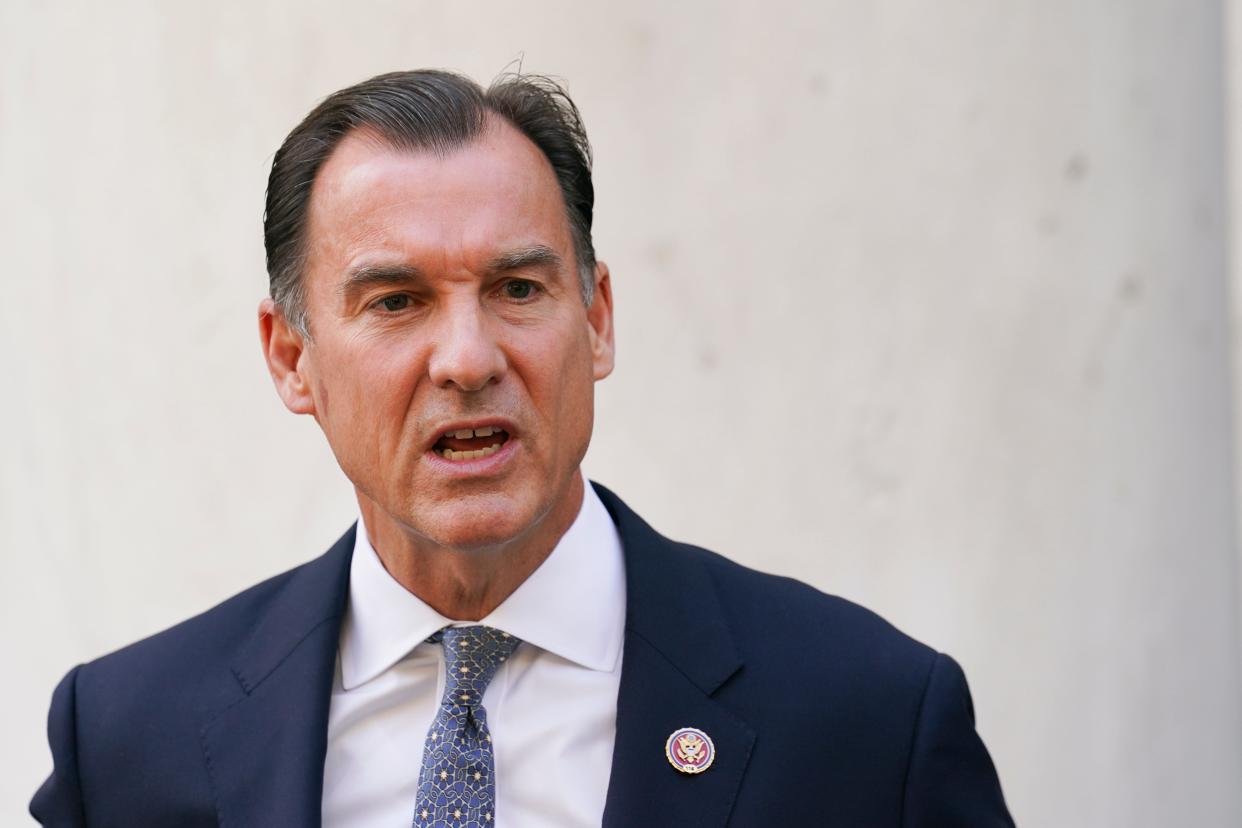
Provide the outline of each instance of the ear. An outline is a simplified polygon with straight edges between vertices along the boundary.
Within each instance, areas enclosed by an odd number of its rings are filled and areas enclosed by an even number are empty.
[[[595,267],[593,299],[591,305],[587,308],[590,342],[592,350],[594,371],[594,379],[598,381],[608,376],[613,371],[615,349],[613,323],[613,300],[608,266],[603,262],[597,262]]]
[[[316,414],[308,376],[304,373],[307,367],[307,343],[303,335],[289,322],[281,308],[269,297],[262,300],[258,309],[260,335],[265,359],[278,394],[288,409],[297,414]]]

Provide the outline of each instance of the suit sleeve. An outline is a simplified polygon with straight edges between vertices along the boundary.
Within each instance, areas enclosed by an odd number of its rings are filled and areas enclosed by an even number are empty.
[[[917,721],[905,788],[902,828],[1013,828],[1014,823],[1007,810],[997,773],[985,746],[976,731],[972,701],[964,674],[959,665],[947,655],[938,654],[932,667]]]
[[[86,824],[78,769],[76,711],[76,689],[79,666],[70,671],[62,680],[54,692],[48,719],[48,737],[53,759],[53,771],[35,794],[30,804],[30,814],[42,825],[51,828],[83,828]]]

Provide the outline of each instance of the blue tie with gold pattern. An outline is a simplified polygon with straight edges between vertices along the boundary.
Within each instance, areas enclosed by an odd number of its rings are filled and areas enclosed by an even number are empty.
[[[482,701],[483,694],[499,667],[520,643],[518,639],[491,627],[479,625],[467,627],[445,627],[427,640],[442,643],[446,662],[446,679],[444,693],[426,739],[419,779],[418,795],[413,824],[417,828],[489,828],[495,821],[494,756]]]

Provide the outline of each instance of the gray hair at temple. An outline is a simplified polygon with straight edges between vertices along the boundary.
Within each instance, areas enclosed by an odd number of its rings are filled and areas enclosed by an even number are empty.
[[[486,90],[464,75],[438,70],[417,70],[383,74],[332,94],[321,103],[289,134],[274,157],[267,190],[263,229],[271,297],[296,329],[310,337],[302,273],[305,262],[307,213],[314,180],[323,163],[348,132],[368,127],[398,150],[426,150],[446,154],[481,136],[490,113],[501,117],[532,141],[548,159],[560,188],[573,241],[583,301],[589,306],[593,297],[595,257],[591,234],[594,196],[591,172],[591,151],[579,111],[562,85],[547,77],[527,74],[502,74]]]

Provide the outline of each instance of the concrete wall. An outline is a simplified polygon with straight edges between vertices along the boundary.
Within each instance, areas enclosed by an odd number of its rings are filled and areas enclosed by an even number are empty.
[[[9,0],[0,5],[0,364],[5,392],[0,410],[0,632],[7,655],[0,764],[0,823],[21,824],[26,800],[51,766],[41,732],[50,690],[67,668],[185,617],[324,548],[352,519],[350,494],[313,424],[284,413],[261,364],[252,312],[265,287],[259,225],[267,166],[284,133],[325,93],[382,70],[423,65],[456,67],[485,80],[514,62],[566,78],[587,119],[597,154],[597,249],[614,269],[620,367],[600,389],[600,417],[587,468],[666,532],[860,601],[965,664],[980,723],[1020,826],[1236,826],[1242,819],[1242,711],[1227,259],[1223,8],[1205,0],[856,2],[512,3],[381,2],[57,3]]]

